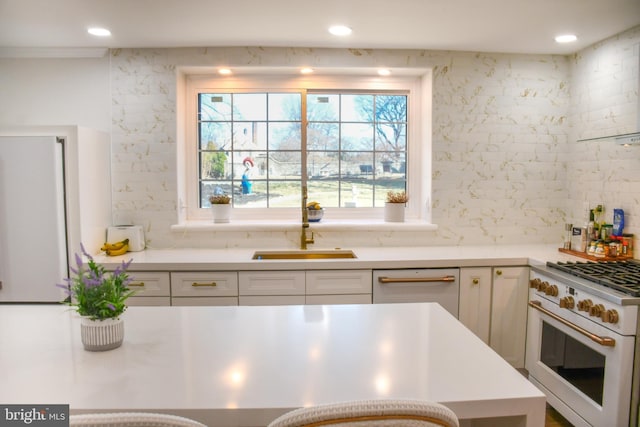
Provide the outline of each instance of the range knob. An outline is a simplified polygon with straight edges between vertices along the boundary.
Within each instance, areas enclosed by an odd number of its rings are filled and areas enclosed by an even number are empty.
[[[536,288],[536,290],[538,286],[541,281],[539,278],[535,278],[530,280],[530,288]]]
[[[555,285],[548,285],[544,291],[546,295],[550,296],[554,296],[554,297],[558,295],[558,287]]]
[[[593,302],[589,299],[585,299],[587,300],[580,300],[578,303],[578,310],[580,311],[584,311],[589,312],[590,308],[593,306]]]
[[[602,318],[603,322],[608,323],[614,324],[618,323],[619,319],[619,317],[618,312],[614,309],[609,309],[602,313]]]
[[[575,302],[572,296],[566,296],[562,298],[561,297],[559,304],[560,308],[573,309],[575,305]]]
[[[544,282],[540,281],[537,285],[537,290],[541,292],[544,292],[549,287],[549,283],[545,281]]]
[[[596,304],[590,308],[589,313],[590,316],[601,317],[605,310],[604,306],[601,304]]]

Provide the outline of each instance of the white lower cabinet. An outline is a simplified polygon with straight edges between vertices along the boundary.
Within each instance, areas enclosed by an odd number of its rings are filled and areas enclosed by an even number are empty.
[[[287,305],[304,304],[305,296],[305,272],[293,270],[291,271],[243,271],[239,272],[239,305]]]
[[[200,296],[198,297],[175,297],[171,299],[171,305],[174,306],[238,306],[238,297],[204,297]]]
[[[171,272],[171,304],[176,306],[193,305],[238,305],[238,272]]]
[[[491,311],[492,283],[492,272],[490,267],[480,267],[476,268],[460,268],[460,275],[459,316],[459,321],[478,336],[484,343],[489,344]]]
[[[371,270],[292,270],[288,271],[239,271],[239,305],[279,305],[302,304],[338,304],[371,303]]]
[[[524,368],[527,315],[527,308],[529,267],[494,267],[492,271],[493,278],[491,320],[491,329],[489,342],[491,347],[515,368]]]
[[[129,274],[131,280],[128,287],[136,293],[127,300],[127,305],[132,306],[166,306],[170,305],[170,298],[171,294],[170,283],[170,276],[169,272],[134,272]]]
[[[371,294],[358,294],[341,295],[307,295],[305,299],[305,305],[325,305],[348,304],[372,304],[372,299]]]
[[[312,270],[306,272],[306,304],[372,304],[372,270]]]
[[[460,268],[460,307],[459,320],[512,365],[517,368],[524,368],[529,267],[480,267],[478,268]]]

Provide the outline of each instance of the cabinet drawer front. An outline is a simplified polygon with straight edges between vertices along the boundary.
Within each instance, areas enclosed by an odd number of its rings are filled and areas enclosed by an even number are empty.
[[[177,297],[171,299],[171,305],[174,306],[238,306],[238,297]]]
[[[239,291],[240,295],[305,295],[305,271],[244,271],[239,273]]]
[[[372,294],[372,270],[316,270],[306,272],[306,295],[343,294]]]
[[[305,299],[304,295],[277,296],[269,295],[263,296],[239,296],[239,304],[243,306],[264,306],[287,305],[305,305]]]
[[[171,306],[171,298],[168,296],[160,296],[144,297],[146,296],[138,297],[134,296],[127,299],[127,306]]]
[[[372,304],[372,296],[369,294],[355,294],[353,295],[307,295],[305,302],[308,305],[330,305],[341,304]]]
[[[131,281],[128,286],[132,290],[136,292],[135,296],[141,297],[154,296],[170,296],[170,274],[167,272],[131,272],[129,275]]]
[[[238,296],[238,278],[236,272],[200,272],[186,273],[181,272],[179,273],[171,273],[171,284],[172,296]]]

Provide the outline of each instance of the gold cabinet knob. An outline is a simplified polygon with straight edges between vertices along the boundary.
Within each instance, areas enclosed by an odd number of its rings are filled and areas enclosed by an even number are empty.
[[[502,270],[496,270],[496,275],[501,276],[503,274]]]
[[[472,278],[472,283],[473,285],[477,285],[479,284],[479,280],[478,278],[474,278],[473,280]]]

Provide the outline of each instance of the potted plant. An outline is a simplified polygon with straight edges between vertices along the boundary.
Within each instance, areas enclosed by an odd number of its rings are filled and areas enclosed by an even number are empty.
[[[213,214],[214,223],[227,223],[230,221],[231,207],[231,197],[225,194],[220,194],[216,195],[213,195],[209,197]]]
[[[408,200],[408,197],[405,191],[388,191],[387,194],[385,206],[385,214],[384,218],[386,222],[404,222],[405,212],[405,207]]]
[[[121,316],[127,308],[126,301],[134,292],[128,288],[129,278],[127,271],[131,261],[124,262],[112,272],[108,272],[91,257],[81,244],[81,252],[87,260],[86,264],[80,255],[76,254],[76,268],[69,268],[74,275],[64,280],[68,283],[56,285],[67,291],[68,297],[63,303],[73,307],[82,318],[81,323],[81,336],[84,349],[91,351],[103,351],[119,347],[122,343],[124,336],[124,324]]]

